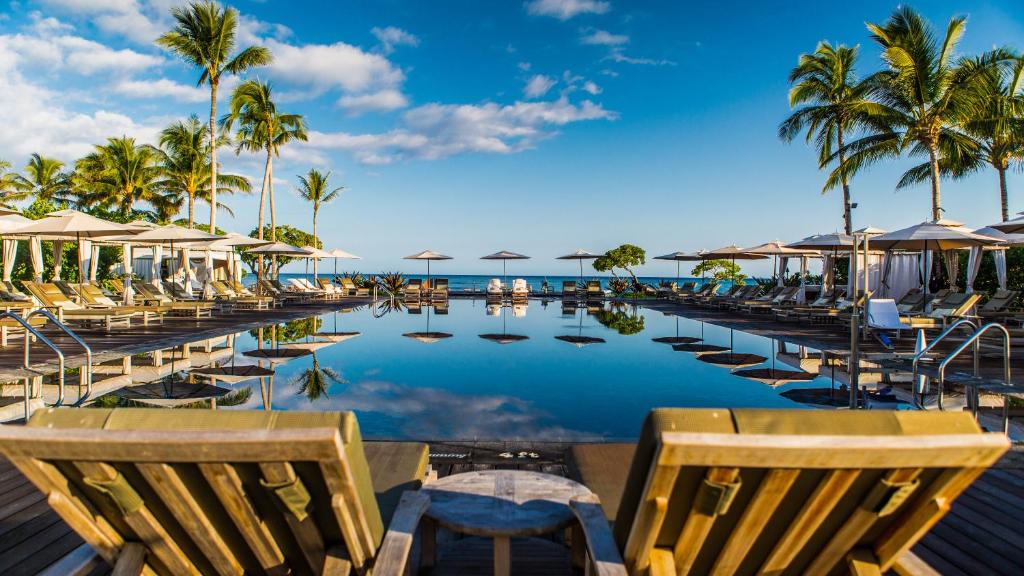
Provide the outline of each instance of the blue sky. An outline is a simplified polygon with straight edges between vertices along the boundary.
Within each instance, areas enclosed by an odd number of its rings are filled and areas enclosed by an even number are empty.
[[[249,74],[272,81],[285,110],[305,114],[312,134],[309,143],[288,147],[274,167],[279,222],[310,228],[310,207],[295,195],[296,175],[315,167],[333,172],[332,181],[348,189],[321,212],[320,235],[328,248],[339,247],[365,256],[359,270],[417,270],[400,257],[428,247],[457,257],[442,268],[453,273],[491,272],[495,266],[477,257],[503,248],[534,256],[525,270],[537,273],[571,273],[574,266],[552,258],[580,247],[599,252],[624,242],[640,244],[651,254],[795,238],[841,228],[840,195],[819,193],[823,176],[816,168],[814,152],[800,142],[786,145],[776,139],[776,126],[788,113],[786,76],[800,53],[811,51],[820,39],[863,46],[860,69],[864,75],[880,66],[863,22],[885,20],[897,3],[872,1],[844,4],[808,2],[668,2],[652,0],[508,0],[504,2],[387,0],[303,3],[242,0],[232,3],[242,14],[241,41],[269,46],[277,59],[272,66]],[[149,142],[164,125],[193,113],[208,116],[208,90],[194,87],[198,73],[151,43],[169,27],[170,0],[41,0],[9,2],[0,11],[0,157],[20,167],[33,151],[72,161],[109,136],[127,134]],[[899,175],[913,160],[881,164],[853,182],[856,226],[903,227],[928,218],[928,188],[893,191]],[[931,0],[916,5],[940,28],[955,13],[970,17],[961,52],[975,53],[1000,44],[1024,49],[1024,15],[1017,0],[966,2]],[[947,216],[979,226],[999,220],[996,173],[987,171],[961,182],[942,182]],[[258,196],[231,199],[236,217],[218,216],[219,226],[246,232],[255,226]],[[260,158],[222,151],[224,169],[248,175],[257,186],[263,172]],[[1011,211],[1024,210],[1024,179],[1018,171],[1010,179]],[[652,274],[675,274],[672,264],[654,262],[643,269]]]

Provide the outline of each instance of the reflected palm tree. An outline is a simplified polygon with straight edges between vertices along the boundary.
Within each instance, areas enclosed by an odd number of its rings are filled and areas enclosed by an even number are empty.
[[[320,366],[315,352],[311,368],[301,371],[290,383],[299,385],[297,395],[304,395],[311,403],[321,398],[330,398],[327,391],[331,383],[345,384],[339,373],[331,368]]]
[[[397,298],[393,298],[391,299],[384,299],[379,301],[375,306],[373,310],[373,314],[376,319],[393,312],[402,312],[405,307],[401,299]]]

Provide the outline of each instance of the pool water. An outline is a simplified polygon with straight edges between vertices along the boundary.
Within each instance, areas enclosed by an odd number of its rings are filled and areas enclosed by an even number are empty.
[[[445,310],[392,308],[387,303],[313,318],[242,334],[236,339],[234,356],[225,363],[252,364],[257,360],[242,354],[257,348],[257,337],[262,335],[264,348],[315,348],[313,354],[274,364],[274,381],[264,383],[270,391],[270,406],[280,410],[355,410],[364,437],[439,440],[533,439],[537,440],[634,439],[643,419],[652,407],[751,407],[802,408],[779,393],[794,387],[830,387],[828,377],[774,387],[730,373],[733,367],[702,362],[694,353],[673,350],[673,346],[651,340],[656,337],[687,336],[731,349],[737,354],[755,354],[765,359],[744,358],[758,367],[793,369],[776,360],[778,353],[797,354],[797,347],[746,333],[638,307],[605,305],[602,309],[563,310],[559,301],[531,300],[526,307],[489,307],[479,299],[453,299]],[[260,381],[217,385],[253,389],[247,401],[231,408],[259,409],[265,406]]]

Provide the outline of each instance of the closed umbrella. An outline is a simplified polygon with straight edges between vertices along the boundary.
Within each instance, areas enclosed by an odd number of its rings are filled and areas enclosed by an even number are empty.
[[[430,262],[436,260],[447,260],[454,259],[450,256],[445,255],[429,250],[426,250],[404,257],[404,259],[411,260],[425,260],[427,263],[427,286],[430,287]]]
[[[508,260],[523,260],[531,258],[525,255],[505,250],[503,250],[498,252],[481,257],[481,259],[488,260],[501,260],[503,264],[503,283],[507,286],[507,281],[506,264]]]
[[[591,260],[599,258],[601,256],[578,248],[577,250],[569,254],[557,257],[557,259],[564,260],[578,260],[580,268],[580,283],[583,284],[583,260]]]
[[[677,284],[680,279],[680,263],[684,261],[701,261],[703,258],[697,253],[692,254],[681,252],[674,252],[672,253],[654,257],[659,260],[675,261],[677,265]]]

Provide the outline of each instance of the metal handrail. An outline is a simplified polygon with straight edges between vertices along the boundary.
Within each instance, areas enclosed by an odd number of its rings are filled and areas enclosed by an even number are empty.
[[[1002,332],[1003,340],[1003,379],[1006,385],[1010,385],[1010,357],[1011,337],[1007,328],[1000,323],[989,323],[977,330],[966,340],[956,348],[940,362],[937,375],[939,380],[938,399],[938,406],[941,411],[942,404],[945,370],[949,363],[970,346],[973,344],[975,360],[975,377],[979,376],[977,362],[980,336],[989,330],[996,329]],[[975,385],[972,400],[972,411],[977,418],[978,408],[978,391]]]
[[[911,386],[912,398],[915,404],[919,408],[924,408],[924,387],[920,392],[920,402],[918,402],[917,382],[919,361],[924,357],[941,341],[958,328],[962,326],[967,326],[977,332],[978,326],[973,320],[962,318],[951,324],[923,349],[912,357],[912,382]],[[978,368],[978,357],[975,353],[975,372]]]
[[[40,308],[29,313],[26,317],[27,320],[36,315],[41,315],[47,318],[58,328],[78,344],[85,350],[86,358],[86,363],[84,369],[86,384],[86,396],[90,396],[92,387],[92,351],[90,346],[80,337],[65,324],[59,320],[56,316],[46,309]]]
[[[57,405],[63,404],[64,394],[64,376],[65,358],[63,352],[49,339],[34,327],[24,318],[12,311],[4,311],[0,313],[0,318],[11,318],[20,324],[25,330],[24,355],[23,366],[26,370],[30,369],[30,359],[31,337],[33,336],[53,351],[58,356],[58,394]],[[28,379],[26,377],[25,408],[26,421],[30,415],[30,404]]]
[[[374,287],[373,297],[373,301],[377,301],[377,293],[378,289],[388,294],[390,300],[393,302],[396,298],[395,294],[385,287],[379,284],[375,284]]]

